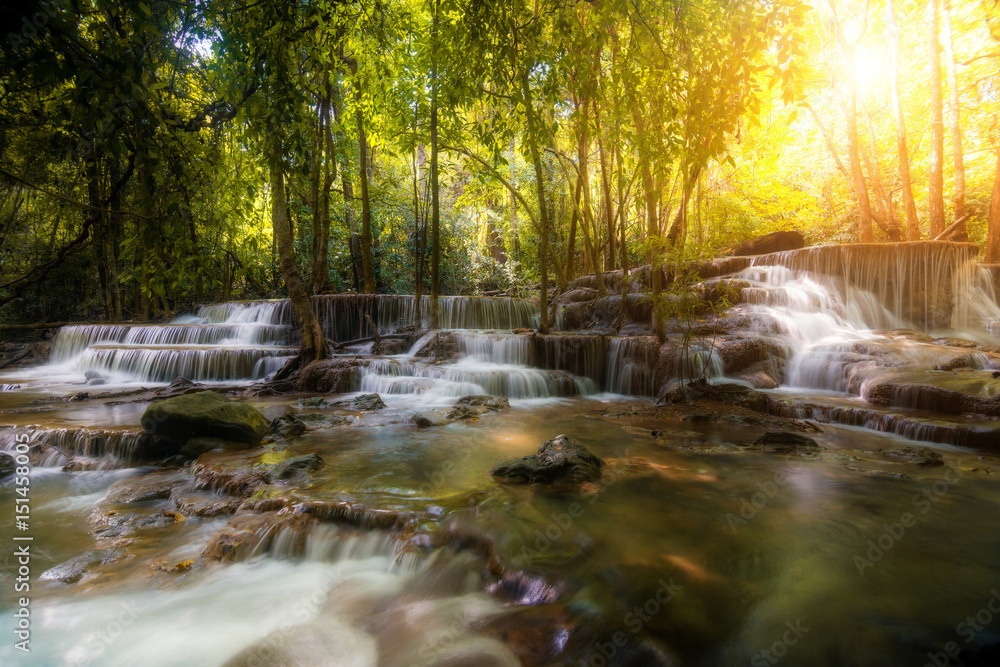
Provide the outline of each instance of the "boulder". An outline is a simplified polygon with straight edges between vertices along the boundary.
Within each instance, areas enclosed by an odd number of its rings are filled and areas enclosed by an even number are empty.
[[[302,391],[332,393],[344,393],[356,390],[360,380],[358,369],[362,359],[353,357],[346,358],[340,357],[316,361],[306,366],[299,374],[298,388]]]
[[[368,394],[361,394],[354,399],[353,404],[356,409],[368,411],[380,410],[386,407],[379,394],[375,393]]]
[[[604,462],[588,450],[579,442],[565,435],[561,435],[544,443],[539,449],[537,454],[501,463],[491,469],[490,474],[499,481],[507,483],[556,484],[567,484],[577,485],[598,480],[601,476]]]
[[[209,391],[203,391],[169,398],[152,404],[145,410],[140,423],[146,432],[159,439],[180,443],[197,436],[211,436],[231,441],[258,444],[271,430],[266,419],[253,407]]]

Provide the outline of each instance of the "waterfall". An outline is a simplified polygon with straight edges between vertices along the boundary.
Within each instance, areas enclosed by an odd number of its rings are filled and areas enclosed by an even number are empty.
[[[659,354],[659,341],[654,337],[612,337],[609,342],[609,349],[606,374],[608,391],[615,393],[629,395],[652,396],[656,394],[655,377],[655,369]]]

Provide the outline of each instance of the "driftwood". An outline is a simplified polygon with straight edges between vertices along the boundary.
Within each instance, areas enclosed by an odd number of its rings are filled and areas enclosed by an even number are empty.
[[[16,324],[0,324],[0,330],[11,330],[15,331],[22,330],[40,330],[59,328],[66,326],[78,324],[87,324],[85,323],[61,322],[57,322],[53,323]]]
[[[804,247],[804,240],[800,232],[793,230],[775,232],[749,240],[726,249],[723,254],[730,256],[751,256],[798,249]]]
[[[15,363],[26,357],[34,351],[34,346],[32,345],[26,348],[19,353],[8,359],[0,363],[0,370]]]
[[[931,240],[938,241],[947,240],[952,236],[956,234],[954,233],[960,229],[971,216],[971,214],[967,214],[954,222]]]
[[[328,341],[331,347],[338,350],[353,345],[371,342],[377,343],[384,339],[407,339],[411,334],[383,334],[381,335],[375,336],[351,340],[337,343],[330,341]]]

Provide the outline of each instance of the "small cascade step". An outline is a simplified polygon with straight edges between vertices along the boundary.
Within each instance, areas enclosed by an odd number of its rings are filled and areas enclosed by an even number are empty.
[[[168,382],[177,377],[184,377],[193,381],[222,381],[234,379],[260,379],[266,375],[270,366],[264,360],[283,360],[297,353],[297,348],[266,346],[252,347],[204,346],[154,346],[97,344],[87,348],[77,360],[78,370],[128,377],[151,382]]]

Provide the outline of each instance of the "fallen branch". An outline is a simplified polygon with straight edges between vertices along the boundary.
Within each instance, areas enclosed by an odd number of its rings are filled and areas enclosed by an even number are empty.
[[[62,322],[57,322],[53,323],[18,324],[0,324],[0,330],[11,330],[15,331],[22,330],[52,329],[79,324],[88,324],[86,323]]]
[[[971,216],[971,214],[967,214],[954,222],[939,234],[932,239],[935,241],[946,240],[963,225]]]

